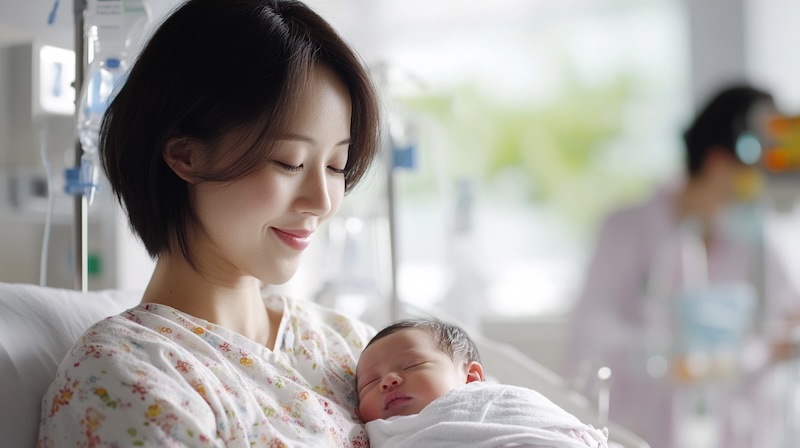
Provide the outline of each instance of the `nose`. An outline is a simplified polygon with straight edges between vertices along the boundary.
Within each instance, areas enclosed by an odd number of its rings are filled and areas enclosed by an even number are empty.
[[[394,373],[389,373],[383,377],[380,386],[381,391],[386,392],[395,388],[402,384],[403,380],[400,376]]]
[[[298,209],[301,213],[305,213],[317,216],[324,216],[331,212],[332,206],[331,193],[332,187],[328,184],[331,180],[323,168],[319,170],[309,170],[305,173],[299,197],[296,203]]]

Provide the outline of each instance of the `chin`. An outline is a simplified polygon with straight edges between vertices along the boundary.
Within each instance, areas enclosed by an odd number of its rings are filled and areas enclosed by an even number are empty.
[[[299,263],[285,263],[271,268],[262,270],[262,275],[258,276],[262,283],[272,285],[283,285],[292,279],[298,271]]]

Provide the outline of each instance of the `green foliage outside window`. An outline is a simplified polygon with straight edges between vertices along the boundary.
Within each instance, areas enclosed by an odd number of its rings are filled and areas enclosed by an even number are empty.
[[[454,179],[466,175],[478,179],[481,186],[487,186],[511,172],[521,173],[526,180],[524,190],[517,193],[529,205],[552,209],[574,230],[581,234],[590,231],[610,208],[642,194],[652,182],[631,167],[611,170],[602,162],[625,131],[623,120],[624,109],[630,99],[633,83],[630,79],[618,78],[611,84],[587,87],[572,81],[556,100],[548,103],[519,105],[501,104],[477,89],[466,86],[444,93],[401,98],[399,102],[419,128],[421,167],[406,183],[406,194],[425,195],[437,187],[436,175],[443,173],[435,167],[437,156],[432,151],[446,151],[447,172]],[[483,198],[494,201],[503,198]]]

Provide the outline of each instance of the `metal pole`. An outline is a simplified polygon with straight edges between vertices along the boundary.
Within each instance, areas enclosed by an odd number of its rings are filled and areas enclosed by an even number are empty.
[[[86,292],[88,288],[88,268],[87,264],[88,254],[87,240],[88,236],[88,201],[86,195],[77,195],[74,199],[74,289]],[[84,28],[84,12],[86,8],[86,0],[74,0],[74,8],[75,68],[76,77],[74,83],[76,95],[75,119],[74,128],[77,129],[78,110],[86,66]],[[75,145],[75,165],[80,168],[83,150],[76,132]]]
[[[394,153],[393,146],[390,139],[387,139],[386,146],[388,154],[387,187],[389,232],[390,264],[390,279],[391,283],[390,288],[390,318],[392,322],[398,320],[400,316],[400,304],[397,285],[398,257],[397,239],[396,194],[396,180],[394,164]]]

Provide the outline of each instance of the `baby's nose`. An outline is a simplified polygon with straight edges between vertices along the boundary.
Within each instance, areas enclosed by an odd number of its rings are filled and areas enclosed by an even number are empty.
[[[395,388],[402,383],[402,379],[398,375],[394,374],[386,375],[381,383],[381,390],[384,391]]]

